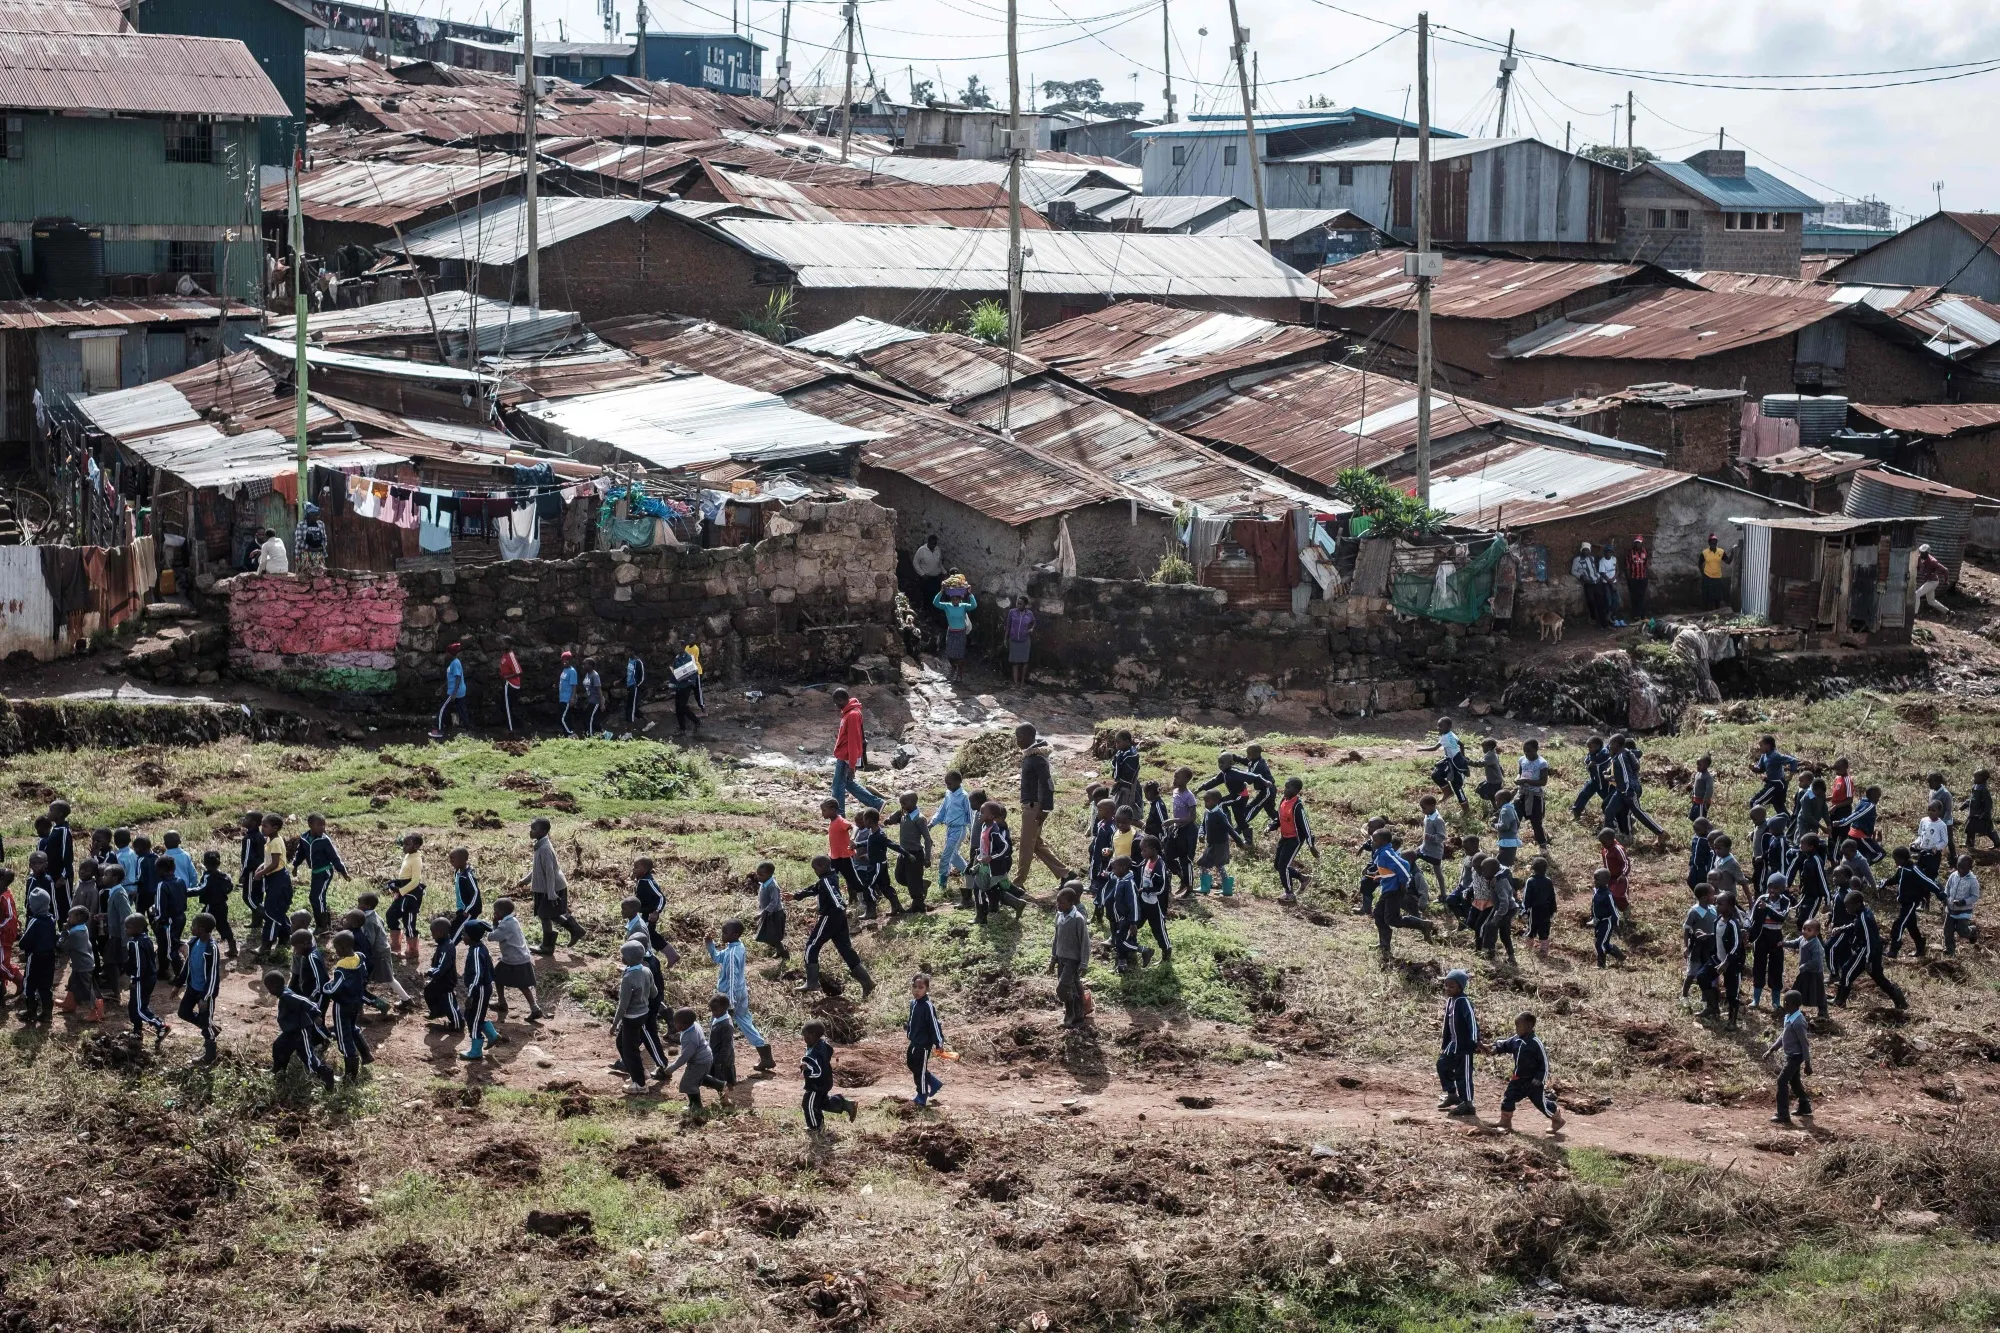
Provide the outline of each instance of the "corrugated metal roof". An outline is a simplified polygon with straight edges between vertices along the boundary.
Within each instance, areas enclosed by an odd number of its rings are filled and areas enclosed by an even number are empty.
[[[196,488],[227,487],[255,480],[264,480],[296,471],[297,459],[294,441],[274,430],[264,429],[226,436],[212,424],[204,422],[178,430],[128,440],[124,445],[150,465]],[[312,462],[334,467],[362,467],[409,462],[408,456],[360,442],[312,443],[309,455]]]
[[[463,153],[458,161],[387,163],[362,159],[326,162],[300,177],[301,208],[307,217],[319,222],[370,223],[390,227],[489,190],[498,191],[504,184],[525,174],[522,162],[505,155]],[[261,204],[265,213],[284,213],[288,207],[287,186],[282,181],[263,190]]]
[[[1929,349],[1947,357],[1965,358],[2000,342],[2000,304],[1949,293],[1941,286],[1862,283],[1831,283],[1747,273],[1690,271],[1681,275],[1710,290],[1792,297],[1876,309],[1919,335]]]
[[[0,0],[0,30],[17,32],[84,33],[88,32],[115,33],[131,31],[132,27],[122,5],[116,0]]]
[[[1732,517],[1727,521],[1738,526],[1757,527],[1824,534],[1840,534],[1878,525],[1886,520],[1878,518],[1856,518],[1837,516],[1814,516],[1816,517],[1779,518]],[[1929,521],[1923,518],[1906,519],[1900,521],[1923,523]]]
[[[1087,186],[1073,189],[1061,197],[1073,205],[1079,213],[1099,217],[1099,210],[1135,197],[1131,191],[1123,187],[1101,186]]]
[[[465,356],[467,336],[476,329],[479,356],[507,353],[526,354],[557,347],[583,335],[583,325],[575,312],[546,308],[539,310],[455,289],[428,295],[308,315],[308,336],[316,345],[337,346],[364,343],[412,343],[434,356],[437,338],[441,335],[454,360]],[[292,317],[272,317],[268,336],[286,341],[294,334]]]
[[[550,42],[538,40],[535,46],[536,58],[564,56],[599,57],[629,57],[635,54],[637,43],[597,42]]]
[[[863,364],[888,380],[927,398],[953,405],[1003,387],[1008,381],[1010,359],[1012,380],[1016,383],[1041,373],[1046,368],[1036,360],[958,333],[939,333],[915,340],[898,340],[860,355]]]
[[[1051,201],[1081,187],[1121,187],[1132,191],[1141,187],[1142,172],[1136,168],[1103,164],[1064,163],[1044,160],[1046,154],[1021,170],[1022,202],[1040,212]],[[1007,164],[1001,161],[894,156],[879,156],[869,159],[864,167],[872,172],[930,185],[973,184],[1006,184]]]
[[[844,373],[841,368],[825,364],[793,347],[782,347],[746,330],[728,328],[706,321],[659,316],[632,316],[606,321],[596,327],[600,337],[648,361],[702,373],[768,393],[781,394]]]
[[[829,330],[797,339],[788,346],[794,350],[840,358],[855,357],[895,343],[920,340],[928,336],[920,331],[874,319],[868,316],[858,316]]]
[[[1182,310],[1150,303],[1123,302],[1032,333],[1022,342],[1024,352],[1071,379],[1105,390],[1132,395],[1151,395],[1226,374],[1314,357],[1334,340],[1332,333],[1245,316]]]
[[[1859,454],[1827,449],[1800,448],[1773,455],[1744,459],[1743,465],[1756,471],[1777,475],[1794,476],[1809,483],[1826,481],[1857,471],[1878,466],[1878,461]]]
[[[1746,167],[1743,177],[1721,177],[1704,174],[1690,163],[1655,161],[1646,164],[1645,168],[1658,172],[1680,186],[1726,210],[1800,212],[1817,207],[1820,201],[1796,189],[1770,173],[1755,167]]]
[[[1400,138],[1384,137],[1341,144],[1318,150],[1281,157],[1268,157],[1269,162],[1333,164],[1415,163],[1416,145],[1413,135]],[[1431,161],[1436,162],[1488,152],[1518,144],[1540,142],[1531,136],[1512,136],[1497,138],[1444,138],[1434,133],[1430,147]]]
[[[24,330],[61,327],[78,328],[102,328],[165,323],[207,322],[221,319],[226,304],[230,318],[256,318],[258,309],[237,301],[222,302],[212,297],[157,296],[87,300],[55,300],[33,299],[0,301],[0,329]]]
[[[1221,211],[1240,211],[1249,207],[1234,196],[1188,195],[1117,195],[1106,205],[1098,200],[1110,191],[1080,190],[1067,197],[1074,200],[1080,212],[1088,212],[1101,221],[1118,222],[1135,221],[1141,230],[1168,232],[1180,231]]]
[[[309,385],[311,370],[321,368],[406,380],[420,381],[439,386],[455,385],[467,391],[498,383],[494,376],[435,363],[358,354],[309,345],[306,351]],[[250,336],[245,340],[249,345],[280,363],[293,361],[296,352],[295,343],[262,336]]]
[[[95,111],[288,117],[290,110],[249,49],[240,41],[162,34],[38,31],[0,31],[0,106],[18,110]]]
[[[1507,320],[1530,314],[1595,288],[1615,286],[1646,271],[1645,265],[1567,261],[1529,261],[1480,256],[1444,255],[1441,275],[1432,283],[1432,309],[1435,316]],[[1403,274],[1404,250],[1369,252],[1317,270],[1310,276],[1327,292],[1330,303],[1337,308],[1414,309],[1414,280]]]
[[[562,356],[486,359],[482,366],[505,380],[511,394],[519,388],[535,399],[559,399],[651,382],[675,374],[672,368],[650,365],[620,348],[604,348]]]
[[[1292,130],[1352,124],[1360,116],[1406,128],[1412,133],[1405,141],[1413,143],[1417,122],[1356,107],[1257,114],[1254,119],[1257,134],[1270,134]],[[1174,124],[1149,126],[1132,132],[1134,137],[1160,137],[1164,138],[1213,137],[1243,134],[1241,116],[1229,114],[1192,115]],[[1461,139],[1461,134],[1434,126],[1430,132],[1434,140]]]
[[[1957,578],[1979,498],[1978,494],[1920,478],[1879,469],[1855,474],[1847,492],[1843,508],[1848,517],[1878,519],[1927,518],[1921,537],[1936,558]]]
[[[524,198],[509,196],[410,232],[399,241],[380,241],[378,248],[430,259],[475,262],[494,267],[518,262],[527,255],[527,206]],[[542,250],[615,223],[640,221],[658,206],[642,200],[542,197],[537,200],[538,245]]]
[[[898,403],[849,384],[825,384],[795,395],[794,404],[821,417],[877,433],[860,451],[863,464],[902,475],[961,504],[1012,526],[1095,503],[1126,498],[1123,491],[1102,477],[1008,441],[996,433],[926,405]]]
[[[1320,289],[1249,240],[1168,235],[1131,235],[1050,231],[1036,236],[1031,254],[1024,258],[1023,289],[1032,293],[1062,295],[1310,299]],[[1008,237],[998,230],[942,229],[719,218],[712,225],[751,252],[789,267],[800,286],[812,288],[875,288],[979,292],[1006,289]]]
[[[793,409],[779,396],[701,375],[690,376],[558,401],[522,404],[516,412],[540,424],[552,439],[574,445],[588,443],[615,449],[663,469],[683,470],[736,458],[768,460],[802,456],[866,442],[875,434]]]
[[[1786,336],[1837,314],[1825,302],[1798,298],[1704,291],[1652,290],[1626,294],[1549,323],[1508,343],[1499,355],[1516,358],[1545,357],[1689,361]]]
[[[1414,385],[1406,381],[1337,364],[1319,363],[1286,369],[1206,395],[1161,417],[1196,440],[1244,451],[1290,473],[1331,487],[1341,470],[1354,467],[1374,469],[1399,462],[1415,449],[1417,397]],[[1500,420],[1496,408],[1432,394],[1432,438],[1442,442],[1469,431],[1490,428]]]
[[[1044,378],[958,404],[955,413],[998,430],[1004,414],[1013,441],[1030,449],[1094,471],[1170,510],[1176,502],[1191,501],[1218,514],[1272,513],[1303,503],[1325,509],[1333,502],[1297,488],[1085,392]]]
[[[1520,442],[1509,442],[1474,456],[1450,459],[1431,475],[1431,506],[1450,514],[1455,525],[1481,530],[1512,529],[1582,517],[1663,492],[1681,484],[1701,484],[1700,479],[1688,474]]]
[[[2000,403],[1959,403],[1909,406],[1853,405],[1850,410],[1857,416],[1891,430],[1913,435],[1943,438],[1962,432],[2000,428]]]
[[[1338,230],[1373,230],[1373,226],[1358,215],[1344,209],[1277,208],[1266,210],[1266,225],[1273,242],[1290,241],[1323,228]],[[1261,234],[1255,209],[1238,211],[1198,229],[1195,234],[1202,236],[1233,236],[1257,239]]]
[[[1007,227],[1010,202],[1005,188],[991,184],[942,186],[892,183],[849,185],[811,183],[734,171],[712,161],[704,164],[710,184],[730,202],[780,217],[802,221],[872,223],[969,227]],[[1039,214],[1023,209],[1023,227],[1045,231],[1048,225]]]

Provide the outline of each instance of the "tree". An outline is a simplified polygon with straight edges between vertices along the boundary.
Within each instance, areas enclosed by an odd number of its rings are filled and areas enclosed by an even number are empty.
[[[1625,166],[1627,149],[1621,146],[1601,145],[1587,145],[1579,150],[1579,156],[1621,168]],[[1656,160],[1657,155],[1642,145],[1631,149],[1631,160],[1635,166]]]
[[[930,79],[911,83],[910,100],[912,104],[920,105],[927,104],[933,95],[934,83]]]
[[[1093,109],[1102,102],[1103,88],[1101,81],[1094,78],[1072,81],[1045,80],[1039,88],[1047,105],[1042,109],[1054,111],[1079,110],[1085,111]]]
[[[969,78],[959,100],[965,107],[990,108],[994,106],[993,99],[977,75],[973,74]]]

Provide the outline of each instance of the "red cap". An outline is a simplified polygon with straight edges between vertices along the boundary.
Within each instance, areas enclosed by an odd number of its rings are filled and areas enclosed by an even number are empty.
[[[561,659],[568,660],[572,658],[572,652],[566,650],[561,653]]]
[[[462,644],[458,642],[454,642],[449,645],[449,651],[456,653],[460,652],[462,648]]]

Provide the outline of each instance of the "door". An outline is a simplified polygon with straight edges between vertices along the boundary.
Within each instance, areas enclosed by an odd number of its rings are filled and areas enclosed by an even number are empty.
[[[1771,529],[1760,525],[1749,525],[1744,530],[1743,563],[1741,579],[1741,610],[1744,615],[1768,620],[1770,612]]]
[[[85,395],[109,392],[121,388],[121,351],[123,340],[120,335],[84,337],[78,340],[82,366],[82,390]]]
[[[1886,575],[1879,610],[1879,625],[1885,628],[1899,628],[1908,623],[1908,608],[1905,603],[1911,596],[1914,586],[1914,568],[1916,553],[1912,547],[1891,545],[1888,551]]]

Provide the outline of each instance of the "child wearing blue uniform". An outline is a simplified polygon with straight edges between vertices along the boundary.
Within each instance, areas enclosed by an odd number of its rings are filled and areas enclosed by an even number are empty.
[[[214,1008],[222,977],[222,959],[216,940],[216,924],[212,916],[204,912],[193,919],[184,975],[184,989],[177,1016],[190,1023],[201,1033],[204,1045],[204,1063],[213,1064],[218,1058],[217,1032],[214,1023]]]
[[[1213,790],[1205,790],[1202,798],[1206,808],[1202,823],[1204,835],[1204,847],[1197,864],[1199,871],[1199,892],[1207,896],[1215,886],[1216,876],[1220,873],[1222,897],[1234,896],[1234,877],[1228,872],[1232,842],[1248,846],[1248,839],[1238,832],[1229,810],[1220,793]]]
[[[1465,754],[1463,743],[1455,733],[1452,720],[1448,717],[1440,719],[1437,725],[1438,741],[1433,745],[1422,747],[1420,751],[1440,751],[1442,756],[1431,772],[1432,781],[1443,791],[1454,797],[1458,802],[1462,812],[1470,811],[1463,784],[1470,771],[1470,762]]]
[[[1800,766],[1800,760],[1778,750],[1775,736],[1768,734],[1759,737],[1757,753],[1751,764],[1751,771],[1759,776],[1762,784],[1751,800],[1751,805],[1782,810],[1786,808],[1790,779]]]
[[[1626,955],[1613,941],[1620,918],[1612,886],[1610,870],[1601,868],[1594,873],[1591,911],[1597,967],[1602,970],[1607,964],[1607,957],[1623,960]]]
[[[954,769],[944,775],[945,793],[929,822],[931,827],[944,827],[944,847],[937,860],[937,888],[941,897],[947,892],[949,876],[955,871],[963,875],[968,869],[968,863],[959,849],[972,823],[972,808],[960,773]]]
[[[928,1069],[932,1054],[945,1051],[946,1043],[934,1001],[929,996],[930,977],[919,972],[911,981],[911,1001],[906,1019],[906,1063],[914,1079],[916,1090],[914,1105],[924,1107],[945,1085]]]
[[[1445,998],[1441,1029],[1441,1052],[1436,1063],[1442,1091],[1437,1109],[1451,1115],[1467,1115],[1477,1113],[1474,1098],[1474,1061],[1479,1045],[1478,1025],[1473,1005],[1466,993],[1470,975],[1460,968],[1446,973],[1442,981]]]
[[[458,973],[456,957],[456,937],[451,917],[434,916],[430,925],[433,948],[430,963],[424,974],[424,995],[427,1019],[448,1019],[449,1029],[454,1034],[464,1029],[464,1021],[457,997]]]
[[[462,645],[454,641],[447,650],[452,654],[445,673],[445,695],[436,719],[436,724],[430,734],[435,740],[445,737],[451,715],[457,715],[462,731],[471,729],[467,699],[466,673],[460,656]]]
[[[320,1008],[316,998],[301,995],[288,986],[284,973],[273,970],[264,974],[264,988],[277,1002],[278,1039],[272,1045],[272,1070],[274,1077],[282,1074],[295,1056],[301,1060],[309,1075],[319,1079],[330,1092],[335,1082],[332,1070],[320,1061],[317,1048],[330,1040],[320,1020]]]
[[[568,736],[576,735],[569,722],[570,709],[575,701],[579,680],[578,673],[573,663],[573,654],[566,650],[561,653],[561,665],[557,685],[558,704],[560,709],[559,720],[563,733]]]
[[[1512,1118],[1515,1107],[1525,1100],[1548,1117],[1550,1135],[1560,1132],[1564,1121],[1553,1096],[1547,1088],[1551,1075],[1546,1048],[1536,1033],[1537,1019],[1533,1012],[1522,1012],[1515,1021],[1514,1036],[1491,1044],[1489,1048],[1493,1053],[1513,1056],[1513,1065],[1503,1096],[1498,1126],[1503,1131],[1512,1131]]]
[[[851,1123],[858,1115],[858,1105],[850,1099],[832,1094],[834,1079],[834,1047],[826,1040],[824,1023],[813,1021],[805,1024],[801,1033],[807,1047],[800,1066],[803,1079],[802,1109],[808,1133],[817,1139],[823,1132],[825,1115],[829,1111],[847,1114]]]

